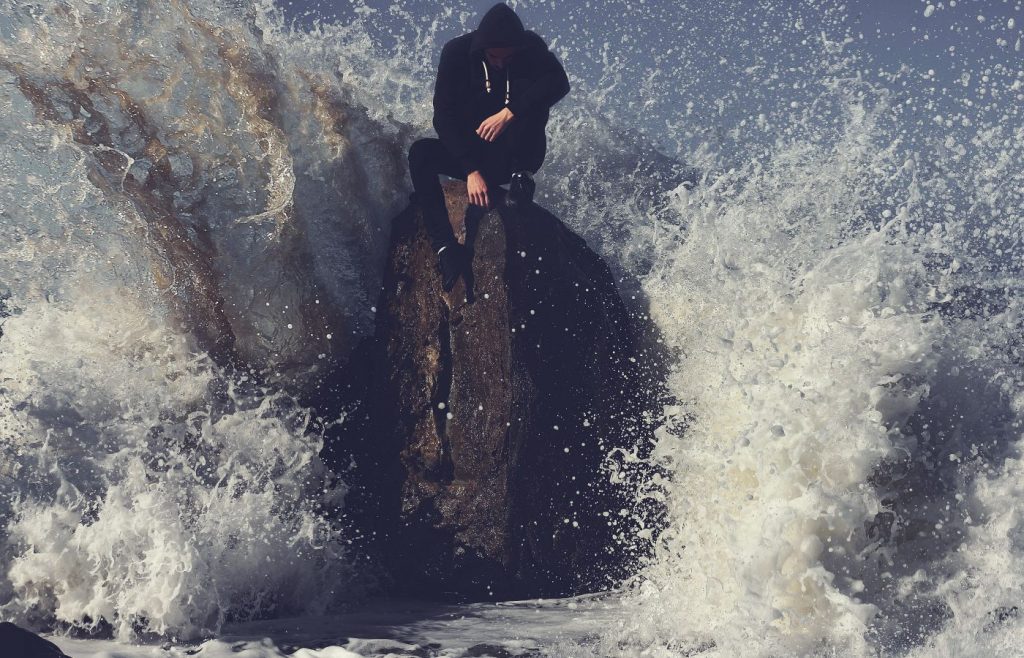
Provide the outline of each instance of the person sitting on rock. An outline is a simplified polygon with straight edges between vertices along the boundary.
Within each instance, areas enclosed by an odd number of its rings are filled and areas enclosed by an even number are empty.
[[[486,12],[476,30],[448,41],[441,52],[433,99],[433,124],[439,138],[421,138],[410,146],[408,158],[415,198],[420,207],[428,233],[437,255],[443,290],[450,291],[468,263],[468,251],[456,241],[449,220],[438,175],[466,180],[470,205],[488,209],[497,198],[500,184],[510,183],[505,205],[513,206],[532,202],[535,174],[543,163],[546,151],[546,128],[550,108],[567,94],[570,88],[564,68],[539,35],[526,29],[511,7],[499,2]]]

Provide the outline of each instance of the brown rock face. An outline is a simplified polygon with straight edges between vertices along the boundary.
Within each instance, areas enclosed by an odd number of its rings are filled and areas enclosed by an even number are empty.
[[[368,400],[370,446],[357,468],[373,480],[379,507],[379,533],[397,583],[407,588],[479,596],[561,595],[605,587],[625,558],[623,507],[628,493],[610,486],[607,462],[613,447],[636,448],[650,432],[641,418],[652,404],[655,377],[637,360],[630,320],[606,264],[556,218],[536,205],[516,211],[502,207],[455,230],[473,252],[472,276],[446,295],[440,287],[435,258],[414,204],[394,219],[391,244],[377,316]],[[451,217],[462,219],[466,210],[465,184],[450,182],[445,189]]]

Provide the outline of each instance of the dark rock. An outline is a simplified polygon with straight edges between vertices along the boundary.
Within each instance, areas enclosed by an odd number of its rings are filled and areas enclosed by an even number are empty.
[[[514,210],[502,208],[456,229],[473,253],[472,273],[449,293],[442,292],[433,253],[414,204],[396,218],[377,315],[375,339],[362,358],[372,376],[366,396],[369,444],[356,459],[377,516],[377,533],[399,587],[428,593],[451,592],[476,597],[558,596],[605,588],[627,568],[636,529],[631,491],[611,484],[607,464],[615,462],[613,448],[644,451],[658,410],[661,375],[654,361],[637,346],[632,323],[606,264],[554,216],[533,204]],[[465,217],[465,184],[447,183],[446,196],[452,218]]]
[[[69,658],[57,646],[27,630],[21,628],[10,622],[0,622],[0,656],[15,658]]]

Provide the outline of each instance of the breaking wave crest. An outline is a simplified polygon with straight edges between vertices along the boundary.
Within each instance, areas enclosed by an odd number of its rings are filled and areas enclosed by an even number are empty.
[[[354,586],[334,519],[346,489],[319,461],[323,429],[339,418],[315,418],[294,399],[328,374],[372,320],[368,298],[375,293],[388,220],[402,197],[402,137],[409,128],[371,118],[335,75],[301,50],[280,51],[259,25],[276,17],[268,8],[157,3],[4,3],[0,25],[0,90],[3,107],[0,272],[5,317],[0,354],[5,531],[4,614],[37,626],[68,624],[100,629],[109,624],[120,637],[152,633],[183,637],[216,633],[226,619],[322,609]]]

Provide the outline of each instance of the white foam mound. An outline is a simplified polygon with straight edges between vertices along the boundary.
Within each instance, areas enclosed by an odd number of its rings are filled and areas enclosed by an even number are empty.
[[[0,356],[0,367],[5,375],[5,398],[16,410],[0,437],[20,467],[12,522],[6,530],[14,551],[5,574],[16,595],[4,608],[6,615],[33,624],[53,620],[88,625],[110,623],[122,638],[144,631],[186,637],[215,633],[226,618],[321,609],[339,596],[349,573],[337,538],[316,507],[322,497],[324,472],[318,463],[319,437],[306,433],[307,415],[279,396],[237,393],[209,362],[193,355],[183,337],[151,323],[143,310],[128,303],[104,306],[106,313],[36,304],[5,325],[5,350]],[[337,500],[345,491],[336,487],[328,492]],[[225,387],[221,401],[212,394],[218,386]]]
[[[998,246],[1006,245],[1021,211],[992,198],[985,178],[1002,179],[1006,172],[981,174],[970,190],[952,190],[943,176],[926,176],[900,151],[879,119],[889,110],[883,102],[872,111],[853,105],[839,140],[805,138],[779,141],[769,161],[757,161],[674,195],[680,220],[653,232],[659,255],[645,283],[655,319],[680,356],[670,384],[680,403],[668,411],[653,458],[672,474],[660,487],[671,515],[652,564],[637,580],[632,591],[651,617],[624,622],[615,635],[641,646],[714,646],[725,655],[906,652],[946,626],[929,647],[958,655],[975,642],[1004,648],[1019,629],[1016,603],[1023,591],[1017,579],[996,575],[1020,571],[1017,461],[1021,438],[1019,399],[1022,381],[1017,338],[1022,310],[1019,279],[992,279],[985,269],[998,265]],[[936,221],[936,213],[969,207],[971,201],[1001,208],[989,217]],[[993,508],[999,491],[1010,508]],[[981,292],[999,301],[971,301]]]

